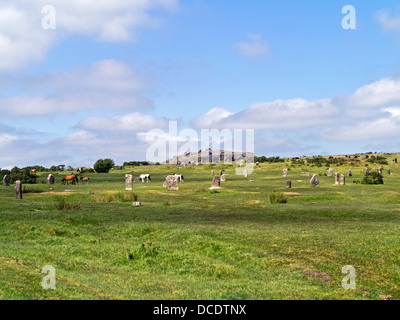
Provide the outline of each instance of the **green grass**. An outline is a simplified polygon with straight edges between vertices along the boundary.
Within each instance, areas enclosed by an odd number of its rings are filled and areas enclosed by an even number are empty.
[[[400,166],[390,164],[391,176],[384,175],[384,185],[369,185],[353,184],[352,180],[362,180],[364,164],[351,167],[353,174],[345,186],[334,186],[334,177],[319,176],[320,186],[312,189],[304,172],[323,173],[325,168],[303,166],[291,168],[288,178],[292,180],[292,189],[286,189],[286,178],[282,178],[282,169],[290,164],[260,165],[248,178],[235,175],[234,166],[204,166],[180,168],[173,166],[155,166],[114,171],[107,174],[85,174],[91,178],[89,184],[61,186],[62,174],[56,175],[56,185],[25,186],[31,190],[42,191],[24,194],[24,200],[14,199],[13,187],[0,186],[0,299],[379,299],[379,295],[390,295],[399,300],[400,270],[399,256],[400,242]],[[57,290],[44,290],[41,286],[41,270],[46,264],[56,267]],[[357,290],[343,290],[341,268],[346,265],[353,265],[357,271]],[[134,184],[133,191],[125,191],[124,176],[128,172],[136,177],[141,173],[151,173],[152,183]],[[185,176],[185,183],[179,185],[180,191],[169,191],[162,186],[165,176],[178,172]],[[210,192],[212,169],[228,174],[228,179],[217,192]],[[277,205],[270,204],[270,196],[274,191],[288,198],[287,204]],[[350,166],[334,167],[335,172],[346,173]],[[132,202],[136,199],[142,203],[142,207],[133,207]],[[39,178],[44,178],[49,173],[42,173]]]

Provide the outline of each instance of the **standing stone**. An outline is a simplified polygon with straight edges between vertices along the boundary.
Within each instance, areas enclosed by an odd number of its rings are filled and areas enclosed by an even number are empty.
[[[335,184],[338,185],[339,183],[339,173],[335,173]]]
[[[245,170],[243,172],[244,177],[248,178],[246,177],[248,177],[248,172],[249,171]]]
[[[364,174],[367,175],[369,175],[370,172],[368,168],[365,168],[364,170]]]
[[[288,173],[288,169],[283,169],[283,177],[287,177]]]
[[[226,175],[222,174],[224,175],[221,175],[220,181],[222,182],[226,182]]]
[[[333,169],[331,168],[329,169],[328,170],[327,175],[328,177],[332,177],[333,175]]]
[[[214,176],[214,170],[211,171],[211,176]]]
[[[352,171],[349,169],[347,173],[348,177],[352,177]]]
[[[310,182],[310,186],[314,187],[318,187],[319,185],[319,180],[316,174],[314,174],[311,179]]]
[[[286,184],[286,188],[291,188],[292,186],[292,184],[291,180],[287,180]]]
[[[166,183],[168,187],[168,190],[173,191],[178,191],[179,189],[178,177],[174,175],[171,175],[166,177]]]
[[[309,172],[307,172],[306,175],[307,177],[311,177],[311,173]]]
[[[215,176],[212,182],[212,185],[210,189],[221,189],[220,184],[220,178],[219,176]]]
[[[382,168],[378,168],[377,170],[380,175],[382,175],[382,171],[383,169]]]
[[[23,195],[22,188],[22,184],[20,180],[17,180],[15,183],[15,189],[14,187],[15,193],[16,200],[17,199],[22,199],[22,193]]]
[[[6,174],[3,178],[3,185],[5,186],[9,186],[10,184],[9,183],[9,179],[7,175]]]
[[[133,186],[133,176],[128,174],[126,174],[125,177],[126,189],[127,191],[131,191],[133,187],[132,184]]]
[[[55,183],[55,179],[53,175],[51,174],[49,174],[47,178],[48,184],[54,185],[53,184]]]
[[[340,181],[340,185],[345,185],[345,175],[343,174],[341,174]]]
[[[388,175],[391,175],[391,171],[392,170],[388,169]]]

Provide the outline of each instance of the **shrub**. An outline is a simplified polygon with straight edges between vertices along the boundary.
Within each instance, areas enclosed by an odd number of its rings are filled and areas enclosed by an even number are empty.
[[[283,193],[279,193],[273,192],[270,196],[270,200],[271,204],[278,204],[287,203],[288,199]]]
[[[11,171],[9,176],[10,180],[11,183],[15,183],[18,179],[19,180],[23,183],[30,184],[35,184],[36,182],[36,175],[30,173],[30,169],[29,168],[25,168],[21,169],[17,167],[14,167]]]
[[[384,184],[383,180],[383,176],[377,172],[373,171],[374,172],[370,172],[370,174],[364,176],[364,177],[361,183],[364,184]]]
[[[82,170],[81,169],[80,174],[89,173],[95,173],[95,170],[91,168],[86,168]]]

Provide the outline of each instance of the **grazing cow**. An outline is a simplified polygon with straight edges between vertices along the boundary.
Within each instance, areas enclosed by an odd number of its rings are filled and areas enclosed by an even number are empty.
[[[83,184],[88,183],[90,179],[89,177],[80,177],[80,181],[81,180]]]
[[[65,183],[69,184],[69,182],[73,182],[72,183],[74,186],[77,182],[78,184],[78,178],[74,175],[66,175],[61,181],[62,185],[66,184]]]
[[[174,174],[174,176],[175,176],[179,179],[180,183],[183,183],[184,182],[184,178],[183,175]]]
[[[32,169],[31,168],[30,173],[36,174],[36,169]]]
[[[151,182],[150,174],[141,174],[139,178],[143,181],[141,182],[144,183],[146,179],[147,184],[148,183]]]

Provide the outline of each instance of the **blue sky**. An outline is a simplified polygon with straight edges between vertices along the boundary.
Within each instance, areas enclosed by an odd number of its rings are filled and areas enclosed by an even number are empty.
[[[149,144],[141,138],[147,131],[158,128],[167,132],[169,120],[178,120],[179,129],[255,129],[255,154],[271,156],[291,156],[325,154],[342,154],[372,151],[399,151],[400,107],[400,6],[397,1],[315,1],[273,0],[235,1],[209,0],[205,1],[151,0],[82,1],[2,0],[0,7],[0,167],[63,164],[75,166],[91,166],[98,158],[109,157],[120,163],[133,160],[145,160]],[[356,11],[356,30],[345,30],[342,26],[342,7],[352,5]],[[50,4],[55,10],[55,30],[43,30],[42,21],[46,16],[41,8]]]

